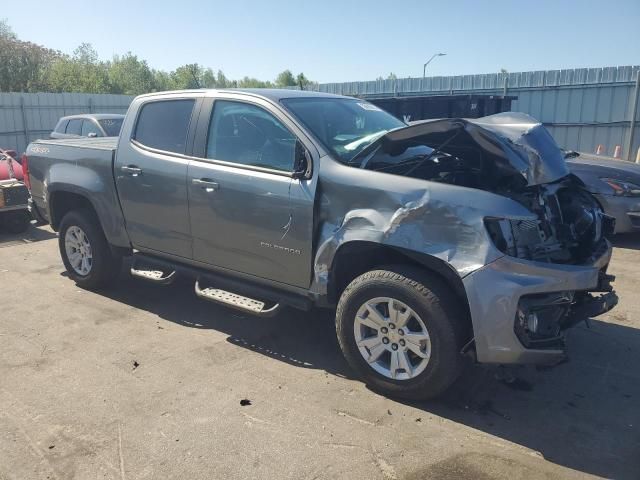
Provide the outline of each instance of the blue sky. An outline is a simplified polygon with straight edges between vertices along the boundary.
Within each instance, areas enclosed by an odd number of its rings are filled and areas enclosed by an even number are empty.
[[[152,67],[170,70],[182,64],[195,62],[224,71],[229,78],[248,76],[271,80],[286,67],[321,82],[367,80],[393,72],[400,76],[422,76],[422,65],[434,52],[445,52],[448,56],[436,58],[428,67],[427,75],[449,75],[496,72],[503,68],[514,71],[640,64],[640,0],[578,1],[574,0],[484,1],[459,0],[453,1],[352,1],[346,0],[284,1],[229,0],[225,1],[103,0],[97,2],[65,1],[2,0],[0,18],[6,18],[20,38],[70,53],[81,42],[91,42],[103,59],[130,51],[147,60]]]

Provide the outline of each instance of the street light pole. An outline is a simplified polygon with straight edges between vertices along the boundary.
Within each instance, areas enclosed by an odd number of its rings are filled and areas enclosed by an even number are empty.
[[[430,59],[423,65],[423,79],[425,78],[426,74],[426,68],[427,66],[435,57],[444,56],[447,54],[445,53],[437,53],[433,55],[432,55]]]

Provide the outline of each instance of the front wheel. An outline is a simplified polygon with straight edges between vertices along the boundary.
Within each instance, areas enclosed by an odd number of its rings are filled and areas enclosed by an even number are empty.
[[[98,289],[106,286],[113,281],[121,269],[122,257],[113,253],[103,233],[98,221],[90,211],[86,210],[68,212],[61,221],[59,231],[59,248],[64,265],[69,275],[80,287],[88,289]]]
[[[350,365],[372,388],[388,395],[412,399],[432,398],[444,392],[458,377],[462,371],[463,361],[460,351],[463,342],[465,319],[460,303],[443,282],[417,269],[401,267],[371,271],[354,279],[341,295],[336,314],[336,331],[343,354]]]

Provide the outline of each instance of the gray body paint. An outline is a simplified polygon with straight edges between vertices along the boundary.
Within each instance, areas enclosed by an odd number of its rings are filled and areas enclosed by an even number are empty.
[[[515,200],[488,191],[348,166],[333,159],[309,131],[289,117],[278,101],[286,95],[308,95],[304,92],[276,91],[253,91],[245,94],[261,98],[261,106],[279,114],[313,151],[313,173],[292,196],[289,182],[289,202],[296,201],[294,210],[285,204],[279,211],[287,215],[268,232],[278,244],[270,240],[256,243],[253,255],[272,258],[274,265],[258,278],[234,264],[237,271],[226,270],[237,277],[250,277],[276,288],[295,290],[326,306],[337,255],[341,248],[353,242],[368,242],[436,260],[456,276],[468,305],[476,343],[477,358],[482,362],[515,363],[547,363],[561,355],[562,351],[526,349],[514,334],[515,311],[521,296],[533,293],[588,290],[596,287],[600,271],[605,269],[611,254],[610,246],[588,265],[567,265],[524,260],[506,256],[494,246],[484,223],[486,217],[516,220],[537,220],[537,215]],[[132,246],[130,235],[131,219],[125,217],[120,205],[121,199],[114,182],[114,155],[123,155],[122,144],[116,153],[115,142],[76,141],[41,141],[31,144],[28,151],[34,200],[54,224],[58,220],[50,217],[50,200],[59,192],[77,193],[91,203],[111,244],[124,247]],[[386,148],[407,139],[420,138],[428,145],[437,144],[438,135],[448,135],[456,128],[482,148],[491,160],[497,176],[520,176],[529,187],[555,181],[569,174],[560,151],[542,125],[522,114],[506,114],[475,120],[448,119],[425,122],[389,132],[374,142],[371,148]],[[166,218],[165,211],[159,203],[148,202],[141,211],[155,213],[155,218]],[[135,109],[126,117],[121,142],[134,126]],[[263,172],[254,174],[255,191],[266,188]],[[159,230],[150,236],[155,240],[170,240],[168,231]],[[255,223],[238,222],[239,231],[252,233]],[[289,269],[295,281],[284,282],[279,272]],[[178,160],[194,165],[202,158],[182,156]],[[251,204],[248,196],[233,206],[239,210]],[[242,255],[242,262],[252,262],[252,255]],[[244,92],[227,92],[226,96],[242,96]]]
[[[321,228],[314,266],[313,291],[321,295],[327,294],[328,272],[332,267],[335,254],[342,245],[355,241],[366,241],[405,249],[433,256],[449,264],[462,277],[502,256],[490,240],[483,222],[485,217],[499,215],[506,218],[532,220],[537,218],[523,206],[512,200],[489,192],[345,166],[327,156],[321,159],[318,200]]]

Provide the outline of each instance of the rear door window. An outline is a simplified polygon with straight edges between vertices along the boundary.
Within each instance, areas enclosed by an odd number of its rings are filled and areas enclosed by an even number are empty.
[[[66,134],[79,135],[81,135],[82,129],[82,124],[83,120],[81,119],[73,119],[69,121],[69,122],[66,129]]]
[[[184,100],[167,100],[150,102],[144,105],[139,114],[133,140],[147,147],[164,151],[185,154],[187,136],[193,108],[195,103],[195,99],[186,99]]]
[[[102,134],[99,128],[98,127],[93,121],[89,120],[84,120],[82,126],[82,136],[87,136],[91,133],[95,134],[95,136],[102,136]]]

